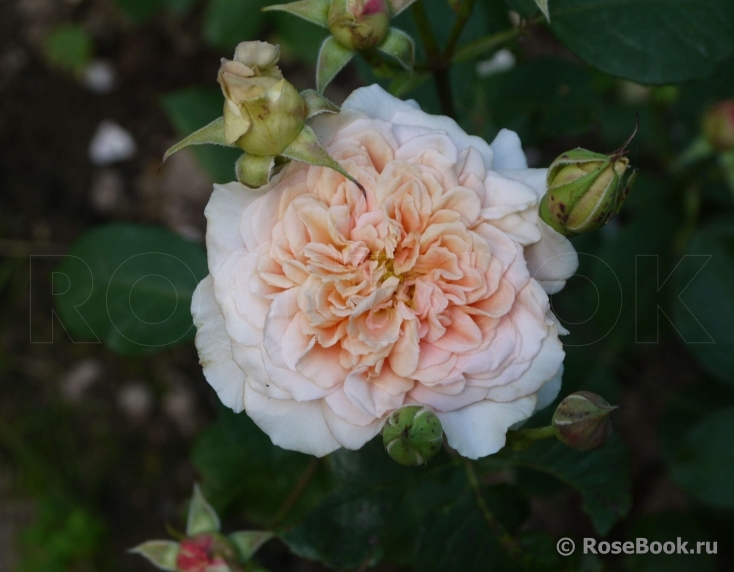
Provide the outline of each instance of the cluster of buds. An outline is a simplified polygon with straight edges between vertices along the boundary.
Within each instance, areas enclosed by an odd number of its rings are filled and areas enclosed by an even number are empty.
[[[636,130],[622,148],[608,155],[597,153],[579,148],[564,153],[555,159],[548,169],[547,178],[547,191],[539,206],[539,213],[543,221],[558,232],[569,237],[597,230],[609,222],[621,209],[630,191],[636,177],[636,170],[628,175],[629,160],[626,156],[627,147],[636,134]]]
[[[283,76],[277,65],[279,58],[279,47],[263,42],[241,42],[236,49],[234,60],[223,59],[218,78],[225,100],[223,116],[190,135],[169,149],[164,156],[164,161],[173,154],[191,145],[212,144],[240,148],[244,153],[235,165],[238,180],[247,187],[258,188],[268,183],[276,165],[292,160],[332,168],[360,186],[328,153],[318,141],[314,132],[304,121],[321,113],[339,113],[338,107],[313,90],[307,90],[300,93]]]
[[[405,33],[390,26],[390,18],[406,9],[416,0],[302,0],[288,4],[269,6],[263,10],[285,11],[328,29],[332,33],[321,46],[317,67],[317,89],[320,94],[343,67],[360,51],[375,49],[395,59],[405,69],[412,71],[415,58],[415,48],[412,39]]]
[[[433,411],[423,406],[415,405],[409,405],[396,410],[389,416],[383,429],[383,442],[390,457],[401,465],[414,466],[424,464],[436,455],[440,449],[443,441],[443,429],[440,421]]]
[[[181,542],[158,540],[145,542],[129,552],[141,555],[159,569],[174,572],[243,572],[252,568],[249,564],[250,559],[261,546],[273,537],[273,533],[261,531],[242,531],[225,536],[220,533],[220,521],[216,513],[203,496],[198,486],[195,486],[193,497],[190,504],[187,523],[186,536]]]

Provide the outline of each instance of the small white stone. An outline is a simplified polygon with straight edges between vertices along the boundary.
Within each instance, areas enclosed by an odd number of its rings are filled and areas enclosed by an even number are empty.
[[[99,125],[90,143],[89,150],[89,156],[91,161],[94,165],[103,166],[127,160],[131,158],[136,154],[137,148],[136,144],[131,134],[119,125],[111,120],[103,120]]]
[[[112,214],[117,211],[125,200],[125,183],[121,174],[116,169],[103,169],[93,175],[90,199],[93,207],[98,213],[106,215]]]
[[[116,82],[116,74],[114,66],[109,61],[103,60],[93,60],[88,66],[84,72],[82,79],[83,85],[93,92],[100,94],[107,94],[114,90]]]
[[[74,403],[79,402],[88,389],[97,381],[101,378],[104,372],[103,366],[98,360],[92,359],[86,359],[86,360],[76,363],[61,380],[61,393],[64,400],[70,403]]]
[[[495,53],[491,59],[479,62],[476,66],[476,71],[479,77],[484,78],[513,69],[515,67],[516,59],[513,53],[507,49],[501,49]]]
[[[117,404],[121,411],[129,417],[139,419],[148,416],[153,406],[153,397],[147,386],[143,382],[135,381],[127,383],[120,388],[117,395]]]

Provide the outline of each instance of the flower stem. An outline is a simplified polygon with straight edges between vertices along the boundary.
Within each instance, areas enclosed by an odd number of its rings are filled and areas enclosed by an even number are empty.
[[[519,555],[519,549],[515,540],[503,525],[496,518],[492,513],[486,503],[482,495],[477,476],[471,461],[464,458],[464,465],[468,483],[475,496],[477,504],[488,526],[492,533],[507,552],[514,556]]]
[[[451,31],[444,53],[444,61],[449,62],[451,61],[457,44],[463,30],[473,11],[474,5],[476,0],[464,0],[459,7],[457,18]]]
[[[523,429],[515,431],[507,431],[507,445],[514,449],[524,449],[535,441],[556,437],[554,427],[551,425],[543,427],[527,429]]]
[[[316,472],[320,463],[320,458],[312,459],[289,495],[285,500],[269,524],[268,529],[273,530],[286,518],[288,514],[302,496],[311,480]]]
[[[425,8],[422,2],[415,2],[411,7],[413,18],[425,49],[430,70],[433,74],[438,94],[441,107],[444,114],[450,117],[455,117],[455,112],[449,77],[448,68],[438,45],[427,15]]]

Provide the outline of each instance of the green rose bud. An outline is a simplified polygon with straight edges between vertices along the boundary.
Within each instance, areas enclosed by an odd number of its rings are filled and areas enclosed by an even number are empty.
[[[703,129],[704,135],[707,141],[712,147],[718,151],[723,152],[734,150],[734,99],[720,102],[709,109],[704,117],[703,124]]]
[[[540,217],[550,226],[567,237],[596,230],[605,225],[620,209],[629,191],[631,179],[625,176],[630,161],[624,156],[615,155],[609,156],[581,149],[575,149],[559,156],[550,166],[547,177],[548,190],[540,205]]]
[[[557,438],[566,445],[571,448],[584,451],[595,449],[601,446],[611,437],[613,430],[613,425],[609,415],[618,407],[610,405],[606,400],[595,394],[587,391],[580,391],[570,395],[561,402],[554,413],[552,423]]]
[[[328,28],[339,43],[352,50],[362,50],[374,47],[382,42],[387,35],[390,27],[390,9],[385,0],[332,0],[328,14]]]
[[[303,100],[293,85],[285,80],[276,64],[279,58],[279,47],[263,42],[242,42],[237,47],[233,61],[223,59],[218,78],[225,98],[224,113],[224,135],[226,145],[235,144],[248,154],[261,157],[279,155],[290,145],[303,128],[306,110]]]
[[[389,417],[383,429],[383,441],[389,455],[401,465],[410,466],[416,466],[425,463],[436,455],[441,447],[443,439],[443,432],[440,420],[431,410],[423,406],[415,405],[409,405],[401,408],[393,412]]]

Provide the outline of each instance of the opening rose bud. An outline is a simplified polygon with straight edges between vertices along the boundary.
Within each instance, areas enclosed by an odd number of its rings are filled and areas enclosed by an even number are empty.
[[[734,150],[734,99],[720,102],[709,109],[704,117],[703,124],[703,130],[705,138],[712,147],[718,151],[723,152]]]
[[[390,415],[383,429],[383,442],[390,457],[401,465],[410,466],[422,465],[435,456],[440,449],[443,441],[443,429],[440,421],[433,411],[423,406],[414,405],[400,408]]]
[[[214,533],[209,533],[185,539],[181,542],[176,564],[178,572],[239,572],[243,569],[237,564],[237,552],[235,546],[224,536]]]
[[[552,422],[557,438],[566,445],[571,448],[584,451],[595,449],[603,445],[611,436],[613,432],[613,425],[609,415],[618,407],[611,405],[599,395],[586,391],[581,391],[572,394],[565,398],[559,405],[554,414]]]
[[[547,193],[541,202],[539,210],[541,218],[550,226],[567,237],[599,229],[618,213],[630,189],[634,174],[629,177],[625,177],[630,161],[618,153],[609,156],[582,149],[575,149],[559,156],[550,166],[547,177]]]
[[[276,64],[279,58],[279,47],[263,42],[243,42],[237,47],[233,61],[223,59],[218,78],[225,98],[224,113],[224,132],[226,145],[235,144],[248,154],[262,157],[279,155],[290,145],[303,128],[305,116],[305,106],[302,98],[293,85],[285,80]]]
[[[375,46],[384,40],[388,32],[390,24],[390,10],[385,0],[332,0],[328,15],[328,28],[340,44],[352,50],[364,50]]]

